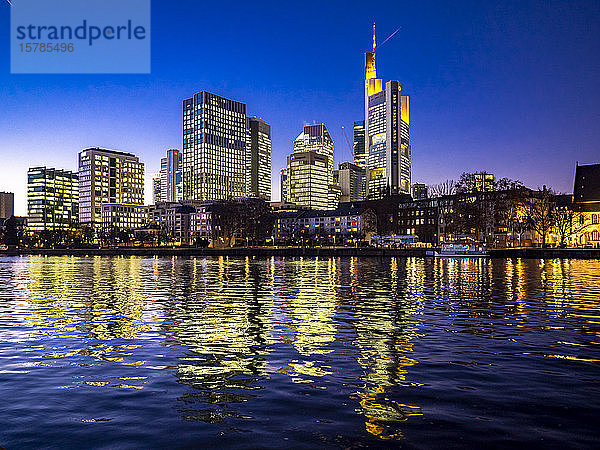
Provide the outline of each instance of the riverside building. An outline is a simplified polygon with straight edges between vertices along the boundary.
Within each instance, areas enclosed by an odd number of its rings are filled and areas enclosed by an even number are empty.
[[[168,149],[166,157],[161,159],[160,182],[160,202],[180,202],[183,198],[182,162],[182,156],[180,151],[176,149]]]
[[[0,192],[0,219],[8,219],[14,215],[14,193]]]
[[[264,120],[251,116],[248,120],[248,148],[246,165],[247,173],[247,193],[248,197],[253,197],[262,199],[266,201],[271,201],[271,127]]]
[[[27,227],[29,231],[66,230],[76,229],[78,222],[79,196],[78,175],[70,171],[44,167],[36,167],[28,169],[27,184],[28,216]]]
[[[314,209],[335,209],[339,200],[340,191],[339,186],[335,185],[333,177],[333,158],[334,144],[325,124],[306,125],[302,133],[296,138],[293,144],[293,154],[287,158],[287,179],[285,192],[287,202]]]
[[[98,148],[90,148],[79,152],[79,218],[81,226],[89,226],[96,227],[103,224],[103,205],[128,206],[144,206],[144,166],[134,154]],[[127,213],[110,207],[104,214],[104,217],[113,217],[116,213]],[[119,220],[118,223],[134,223],[135,220]],[[134,213],[138,217],[138,212]]]
[[[184,199],[204,201],[209,200],[224,200],[247,197],[247,177],[246,166],[248,138],[248,126],[246,112],[246,104],[219,96],[208,92],[202,91],[183,101],[183,173]]]

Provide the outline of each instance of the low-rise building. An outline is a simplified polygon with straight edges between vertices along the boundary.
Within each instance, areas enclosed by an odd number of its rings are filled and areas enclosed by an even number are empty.
[[[274,224],[274,239],[276,243],[302,244],[309,242],[315,242],[331,244],[341,244],[354,242],[364,239],[369,232],[373,222],[370,217],[371,211],[362,210],[360,202],[340,203],[336,210],[304,210],[284,212],[277,214]]]
[[[102,204],[102,227],[104,231],[116,230],[125,231],[131,231],[145,227],[148,223],[148,210],[147,206],[117,203]]]
[[[579,218],[584,226],[572,237],[572,241],[575,245],[585,247],[592,247],[596,248],[600,247],[600,164],[592,164],[588,165],[577,165],[576,169],[573,196],[573,210],[579,214]]]
[[[201,205],[201,202],[193,201],[183,201],[181,202],[160,202],[148,208],[148,215],[149,221],[160,230],[159,236],[161,241],[172,243],[179,245],[192,245],[195,240],[195,233],[196,215]]]

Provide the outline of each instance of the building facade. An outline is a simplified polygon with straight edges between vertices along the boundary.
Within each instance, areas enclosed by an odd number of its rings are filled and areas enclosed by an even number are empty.
[[[260,198],[266,201],[271,201],[271,127],[264,120],[254,117],[248,118],[248,150],[246,166],[247,174],[247,193],[248,197]]]
[[[183,199],[182,159],[182,156],[180,151],[176,149],[168,149],[166,157],[161,158],[160,183],[160,202],[177,202]]]
[[[287,202],[300,206],[318,210],[326,210],[329,206],[329,192],[330,180],[333,182],[332,172],[328,171],[329,163],[327,156],[318,153],[314,151],[306,151],[294,153],[287,158],[287,167],[286,198]]]
[[[590,164],[588,165],[577,165],[576,167],[573,196],[573,209],[578,213],[580,221],[585,224],[573,238],[574,243],[578,246],[600,248],[600,164]]]
[[[494,174],[483,171],[480,172],[468,173],[464,175],[465,186],[466,192],[489,192],[495,190],[495,179]]]
[[[411,152],[409,130],[409,97],[401,95],[401,87],[399,81],[388,81],[384,87],[382,79],[377,78],[375,59],[375,30],[373,36],[373,52],[365,52],[365,127],[366,179],[366,196],[370,199],[378,199],[387,195],[404,194],[410,194],[411,186]]]
[[[411,194],[413,199],[416,200],[427,199],[428,197],[428,189],[426,185],[421,183],[414,183],[412,186],[412,190]]]
[[[77,227],[79,219],[79,196],[78,175],[70,171],[44,167],[37,167],[28,169],[28,185],[27,189],[28,209],[28,230],[35,231],[58,230],[71,230]]]
[[[343,244],[357,241],[363,239],[368,232],[367,227],[369,220],[365,217],[369,212],[361,210],[360,203],[340,203],[336,210],[326,210],[322,211],[308,210],[288,211],[277,214],[274,224],[274,240],[279,243],[300,244],[305,244],[310,241],[322,243]]]
[[[148,212],[148,208],[142,205],[122,204],[115,203],[111,204],[102,204],[102,228],[105,232],[109,232],[113,230],[126,231],[131,231],[145,227],[149,223]]]
[[[360,121],[354,121],[354,164],[364,170],[366,167],[366,161],[365,138],[365,121],[364,120]]]
[[[0,192],[0,219],[8,219],[14,215],[14,193]]]
[[[287,169],[282,169],[280,172],[280,202],[282,203],[286,203],[288,195],[287,194],[288,185],[288,180]]]
[[[339,184],[341,192],[340,197],[340,202],[352,202],[364,200],[364,189],[365,173],[363,169],[357,165],[349,162],[344,162],[339,165],[338,174]]]
[[[201,201],[243,198],[247,196],[247,181],[246,166],[248,138],[246,108],[246,104],[215,95],[206,91],[202,91],[183,101],[183,173],[184,199]]]
[[[152,204],[156,204],[160,202],[161,202],[161,176],[160,172],[155,174],[154,174],[152,178]]]
[[[96,148],[83,149],[79,154],[79,218],[81,226],[98,226],[102,224],[104,215],[102,209],[103,205],[121,205],[144,206],[144,166],[134,154]]]

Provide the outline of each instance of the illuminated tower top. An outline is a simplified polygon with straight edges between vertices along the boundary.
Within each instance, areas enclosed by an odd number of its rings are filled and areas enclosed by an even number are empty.
[[[376,42],[375,23],[373,25],[373,52],[365,52],[365,93],[366,97],[382,91],[382,80],[377,78],[376,70],[375,57]]]

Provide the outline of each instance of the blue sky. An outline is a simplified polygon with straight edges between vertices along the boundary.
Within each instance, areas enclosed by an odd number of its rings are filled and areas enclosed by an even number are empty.
[[[378,76],[401,81],[403,94],[411,96],[411,140],[413,155],[413,181],[432,183],[459,176],[463,171],[483,170],[521,180],[533,188],[546,184],[564,192],[571,192],[575,162],[600,163],[600,2],[526,1],[387,2],[371,3],[344,1],[308,2],[154,2],[152,6],[152,73],[148,75],[10,75],[9,61],[9,4],[2,2],[0,11],[0,190],[16,192],[16,213],[26,214],[26,170],[36,164],[76,170],[77,152],[86,147],[99,146],[137,153],[146,165],[147,177],[158,169],[160,158],[167,148],[181,148],[181,100],[203,89],[247,103],[249,114],[261,117],[272,125],[274,200],[279,198],[278,173],[304,123],[325,122],[334,139],[337,163],[351,158],[340,126],[345,126],[351,139],[352,122],[363,117],[363,53],[371,46],[371,25],[376,21],[379,43],[401,25],[401,31],[377,52]]]

